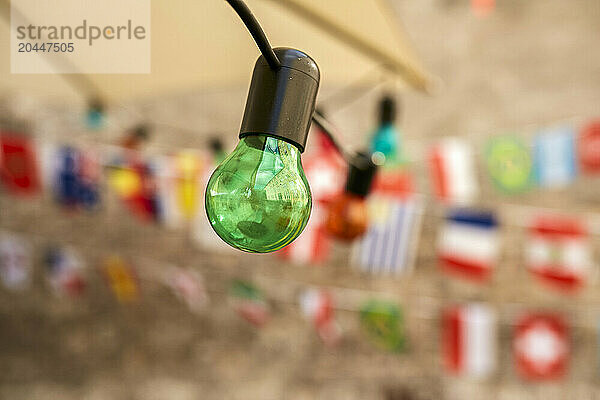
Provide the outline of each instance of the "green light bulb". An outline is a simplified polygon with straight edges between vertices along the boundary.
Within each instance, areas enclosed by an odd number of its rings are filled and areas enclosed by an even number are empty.
[[[250,135],[242,138],[234,151],[214,171],[207,185],[205,200],[207,216],[215,232],[228,244],[243,251],[258,253],[267,253],[283,248],[300,235],[307,223],[311,210],[311,198],[310,189],[301,164],[300,151],[296,146],[271,136],[261,135]]]

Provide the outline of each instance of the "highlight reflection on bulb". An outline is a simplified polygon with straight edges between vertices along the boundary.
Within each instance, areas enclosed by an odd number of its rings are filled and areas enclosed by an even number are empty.
[[[260,135],[251,135],[242,138],[236,148],[218,167],[212,175],[207,186],[205,200],[207,216],[213,228],[220,237],[231,246],[247,252],[266,253],[280,249],[293,241],[302,232],[308,221],[311,210],[311,198],[310,189],[300,161],[300,151],[296,146],[272,136]]]

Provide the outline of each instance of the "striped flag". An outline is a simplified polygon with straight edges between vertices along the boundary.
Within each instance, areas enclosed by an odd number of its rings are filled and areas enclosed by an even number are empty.
[[[586,282],[593,264],[590,244],[586,228],[579,220],[570,218],[546,216],[536,219],[530,228],[529,242],[526,253],[527,259],[527,266],[532,274],[552,287],[568,291],[573,291],[583,286]]]
[[[481,378],[488,376],[493,372],[496,366],[496,316],[493,310],[481,303],[472,303],[466,305],[451,307],[444,310],[442,324],[443,328],[442,337],[443,361],[447,371],[453,374]]]
[[[563,186],[571,182],[576,177],[576,154],[574,134],[572,128],[563,128],[540,133],[536,138],[534,146],[534,171],[537,183],[541,186],[546,187],[558,187]]]
[[[408,272],[412,269],[421,221],[421,211],[422,205],[420,199],[415,196],[399,197],[374,192],[368,199],[369,217],[369,226],[365,235],[354,243],[352,251],[352,264],[363,272],[386,275],[397,275]]]
[[[449,212],[439,238],[438,248],[440,264],[446,271],[472,280],[481,281],[489,279],[496,264],[499,250],[498,227],[495,215],[491,212],[468,209],[462,209]]]
[[[453,203],[467,203],[473,201],[478,195],[479,190],[476,179],[472,149],[466,141],[456,138],[446,138],[432,148],[430,156],[430,164],[432,181],[436,195],[441,200]]]

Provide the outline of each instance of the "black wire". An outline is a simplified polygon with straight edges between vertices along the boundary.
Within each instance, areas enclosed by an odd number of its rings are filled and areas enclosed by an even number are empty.
[[[335,130],[331,123],[318,112],[314,112],[312,119],[312,121],[321,131],[324,134],[328,137],[333,145],[338,151],[347,163],[351,164],[353,159],[353,154],[347,151],[340,143],[338,139],[338,135]]]
[[[242,0],[225,0],[236,12],[243,22],[254,39],[257,45],[272,70],[278,70],[281,68],[281,64],[260,25],[250,10]]]

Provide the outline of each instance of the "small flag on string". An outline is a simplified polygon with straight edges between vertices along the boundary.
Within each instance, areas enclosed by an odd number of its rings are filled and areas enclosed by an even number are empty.
[[[139,297],[139,283],[137,275],[134,269],[123,259],[119,256],[115,256],[113,255],[106,258],[102,266],[102,272],[110,288],[118,301],[122,303],[133,303],[138,301]]]
[[[64,294],[72,297],[76,297],[82,294],[86,286],[86,282],[82,272],[84,266],[80,257],[73,249],[66,247],[53,246],[47,249],[44,260],[47,268],[47,279],[54,292],[58,294]]]
[[[529,189],[531,185],[533,170],[533,162],[529,150],[518,138],[509,136],[503,136],[492,139],[488,144],[485,155],[487,169],[490,176],[493,181],[500,190],[510,194],[514,194],[523,192]]]
[[[255,326],[259,327],[264,325],[269,318],[269,309],[262,293],[256,286],[249,282],[241,280],[234,280],[231,285],[230,290],[231,297],[233,302],[233,306],[236,311],[241,317]]]
[[[235,250],[218,237],[206,216],[205,206],[203,196],[200,196],[200,210],[196,213],[196,217],[192,219],[191,230],[191,234],[194,241],[201,247],[206,250],[217,253],[231,253]],[[201,193],[204,193],[211,174],[216,168],[218,159],[225,157],[221,149],[214,157],[207,157],[204,164],[205,168],[202,172],[202,179],[200,185]]]
[[[0,179],[4,185],[11,193],[19,195],[29,195],[36,194],[40,188],[37,160],[33,141],[27,136],[8,133],[0,132]]]
[[[534,147],[534,167],[536,182],[543,187],[558,187],[566,185],[573,181],[576,175],[575,146],[575,142],[574,133],[571,128],[561,128],[542,132],[536,136]]]
[[[329,140],[321,132],[317,137],[318,141],[317,148],[305,156],[302,161],[304,170],[311,189],[311,193],[314,201],[327,203],[343,191],[346,179],[346,167],[337,150],[331,146]]]
[[[171,267],[166,278],[166,282],[176,296],[187,305],[190,310],[195,313],[200,313],[205,310],[209,302],[209,298],[205,288],[204,281],[201,274],[195,270],[177,267]]]
[[[432,181],[437,197],[441,200],[453,203],[468,203],[473,201],[478,195],[478,188],[474,166],[474,161],[472,150],[466,141],[456,138],[448,138],[443,140],[432,148],[430,156],[430,164]]]
[[[412,270],[417,243],[421,220],[421,200],[415,196],[407,196],[403,197],[384,195],[374,193],[368,198],[369,226],[365,235],[354,243],[352,251],[352,263],[361,271],[375,274],[390,275],[398,275],[410,272]]]
[[[405,198],[414,193],[414,188],[415,186],[413,176],[407,168],[401,166],[399,167],[379,169],[376,174],[372,185],[371,192],[373,193],[401,199]]]
[[[159,221],[161,210],[155,167],[153,164],[140,160],[138,156],[133,152],[128,152],[128,156],[127,160],[116,161],[111,172],[109,181],[111,185],[121,197],[131,213],[143,221]]]
[[[471,7],[473,12],[475,16],[480,17],[485,17],[489,15],[494,11],[496,4],[496,0],[471,0]]]
[[[341,337],[341,332],[339,327],[335,320],[335,314],[334,303],[332,295],[328,291],[311,288],[303,292],[300,297],[300,305],[303,313],[306,318],[312,321],[319,336],[326,345],[332,346],[338,343]]]
[[[488,377],[494,370],[496,366],[496,317],[494,312],[486,305],[479,303],[466,304],[468,305],[449,307],[444,311],[442,324],[443,328],[442,337],[443,360],[447,371],[453,374],[478,378]]]
[[[529,232],[529,242],[526,250],[527,260],[527,265],[532,274],[551,287],[568,291],[573,291],[585,285],[593,265],[591,250],[588,234],[583,222],[573,218],[553,216],[545,216],[536,219],[531,226]]]
[[[361,325],[368,336],[378,347],[391,351],[402,351],[405,347],[405,337],[402,314],[398,306],[389,302],[377,300],[371,300],[364,305],[361,309],[360,314]]]
[[[169,227],[178,227],[184,221],[191,221],[197,216],[201,208],[203,189],[202,181],[203,167],[203,163],[199,155],[192,151],[186,150],[179,152],[173,156],[166,156],[157,161],[158,189],[160,194],[161,204],[161,220]]]
[[[326,216],[326,206],[315,202],[312,209],[310,218],[304,230],[296,240],[276,253],[283,259],[298,264],[308,264],[315,265],[326,261],[330,250],[330,238],[326,230],[324,223]]]
[[[449,212],[440,234],[438,244],[438,251],[440,264],[445,271],[474,281],[485,281],[490,278],[497,262],[499,250],[498,223],[495,216],[492,212],[467,209],[460,209]]]
[[[72,208],[79,207],[91,209],[98,205],[100,196],[99,191],[99,183],[101,176],[101,169],[97,158],[91,151],[81,151],[69,146],[65,146],[58,150],[58,163],[55,175],[55,192],[57,201],[64,206]]]
[[[31,252],[29,243],[24,239],[19,236],[5,232],[0,232],[0,276],[5,287],[11,290],[22,290],[29,286],[31,278],[31,271],[32,271],[30,251]]]
[[[202,166],[202,162],[198,155],[191,151],[180,151],[175,158],[175,172],[177,187],[177,196],[179,208],[187,220],[191,219],[196,215],[203,193],[201,190]]]
[[[600,172],[600,120],[590,122],[584,127],[581,132],[578,139],[578,146],[579,160],[581,168],[585,173],[595,174]]]
[[[303,167],[309,183],[313,200],[313,208],[307,225],[299,237],[277,253],[284,259],[299,264],[318,264],[326,261],[329,255],[331,246],[331,239],[326,230],[325,223],[327,215],[327,205],[333,198],[344,190],[346,169],[337,151],[331,147],[327,138],[320,134],[317,148],[303,159]]]
[[[522,378],[529,380],[555,380],[560,378],[566,373],[570,350],[568,328],[560,316],[548,314],[529,314],[524,316],[517,322],[513,344],[514,358],[517,371]]]

